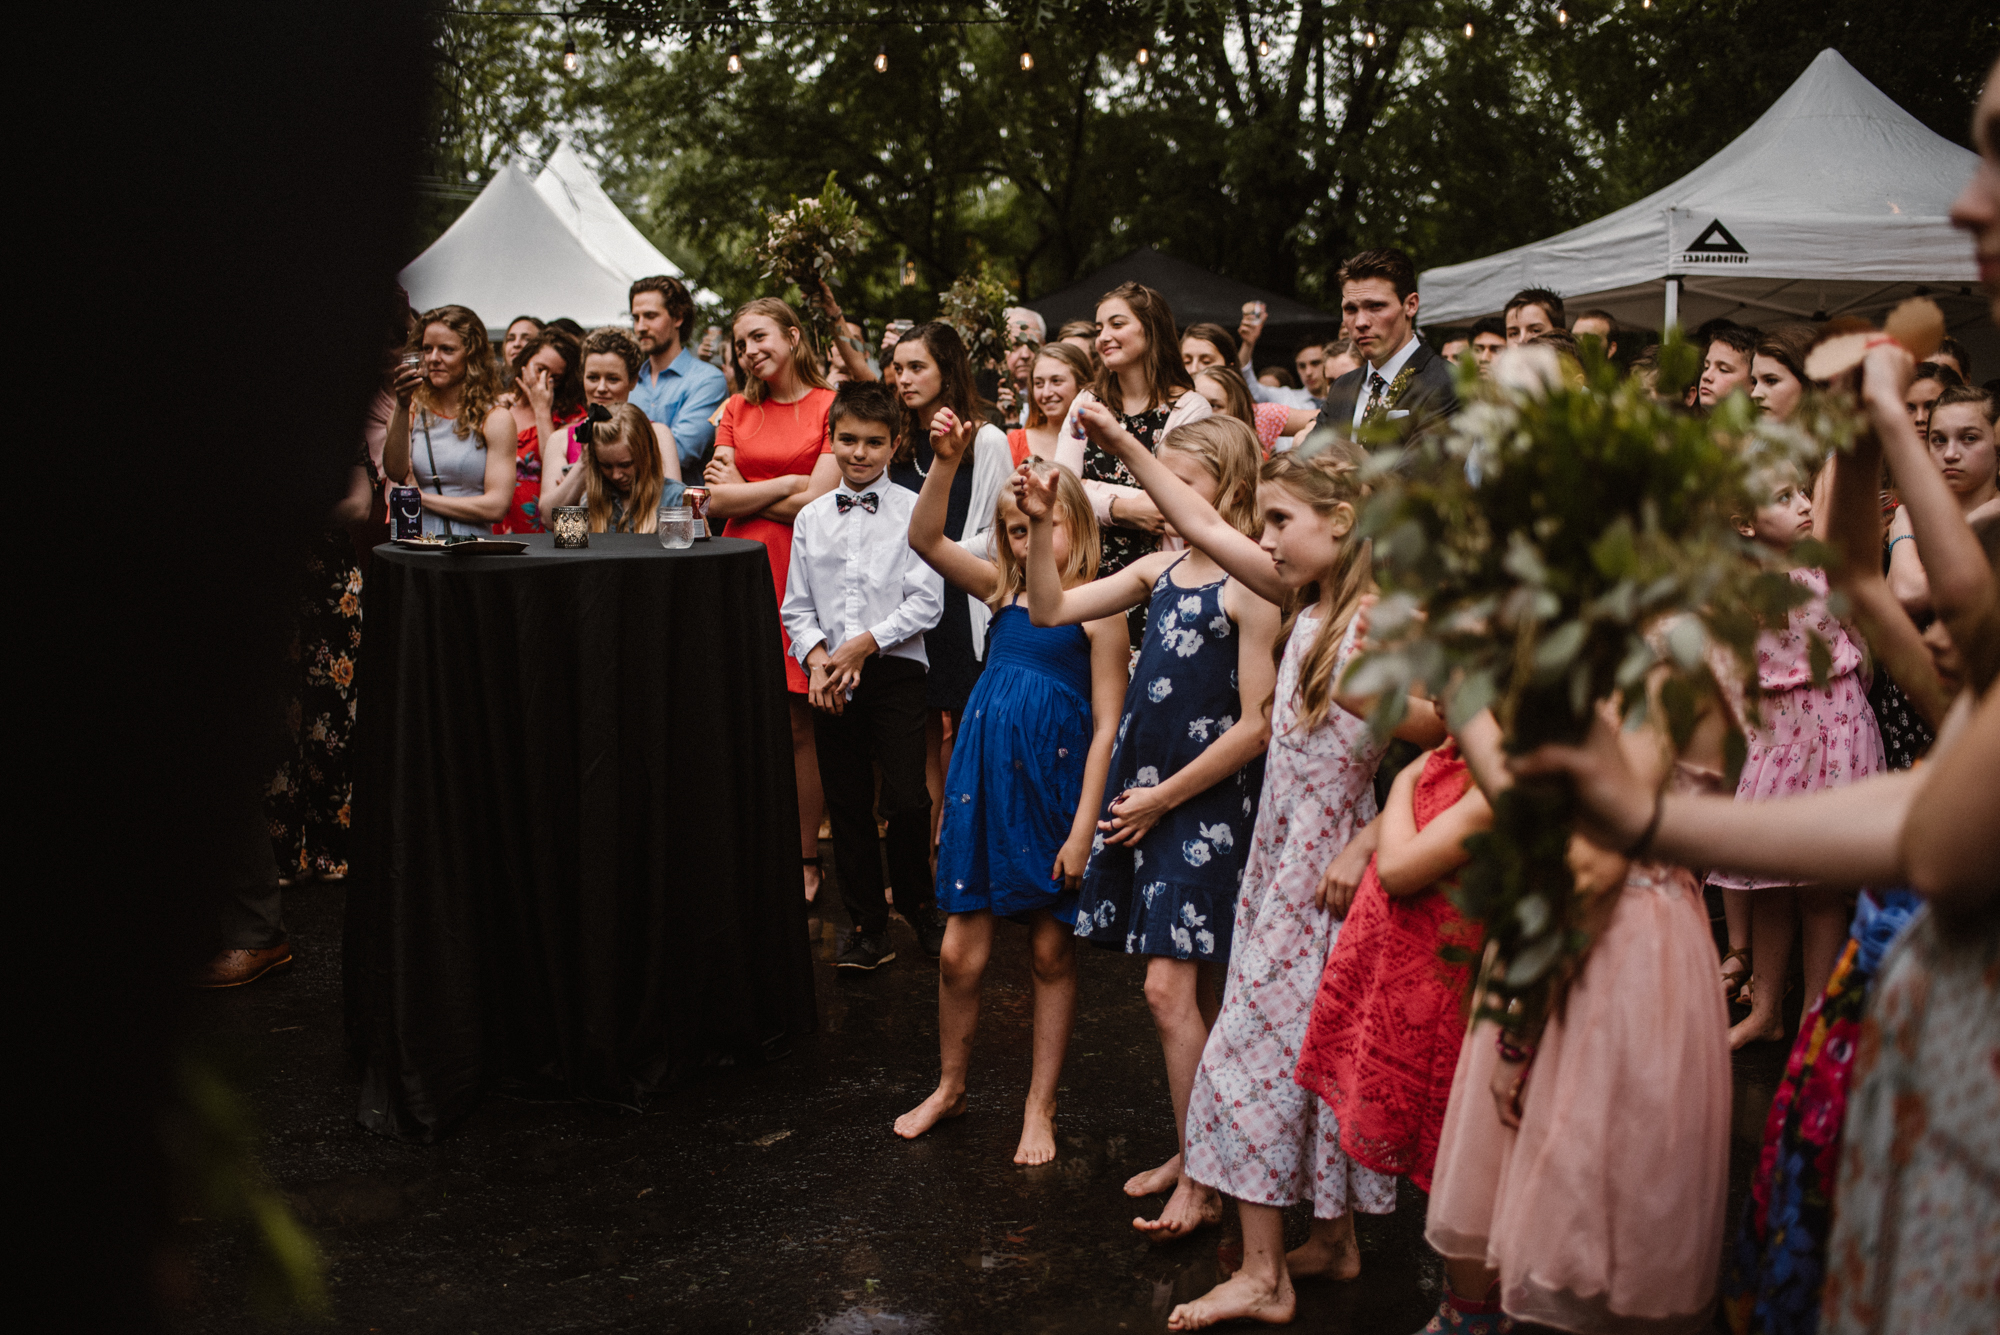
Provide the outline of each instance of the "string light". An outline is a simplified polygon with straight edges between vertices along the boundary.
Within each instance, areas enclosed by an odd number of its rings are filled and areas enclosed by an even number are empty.
[[[1559,26],[1566,26],[1569,19],[1566,9],[1559,7],[1557,11],[1557,18]]]
[[[731,75],[740,75],[744,69],[739,44],[732,42],[726,60],[726,70]]]
[[[1375,31],[1371,28],[1365,32],[1363,40],[1365,47],[1372,49],[1376,46],[1377,38]]]
[[[1257,45],[1258,54],[1260,58],[1268,58],[1271,53],[1271,46],[1267,32],[1260,32]]]
[[[878,74],[886,74],[889,62],[886,47],[886,40],[878,44],[878,49],[873,59],[873,67]]]
[[[1149,64],[1151,56],[1148,40],[1142,39],[1136,54],[1136,63],[1141,66],[1145,66]]]
[[[1467,39],[1471,39],[1474,35],[1474,25],[1470,22],[1466,22],[1464,29],[1464,34]]]
[[[1024,43],[1019,55],[1019,67],[1024,72],[1031,72],[1034,68],[1034,58],[1032,52]]]
[[[575,74],[579,68],[579,59],[573,38],[566,41],[562,57],[562,67],[566,73]]]

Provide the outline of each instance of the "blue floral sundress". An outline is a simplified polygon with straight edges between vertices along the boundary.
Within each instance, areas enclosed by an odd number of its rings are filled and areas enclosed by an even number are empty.
[[[1034,627],[1024,607],[1004,607],[990,624],[986,665],[974,684],[959,726],[945,783],[936,879],[936,906],[945,913],[984,911],[1017,919],[1045,908],[1066,925],[1076,918],[1076,896],[1051,877],[1058,853],[1072,830],[1093,730],[1088,636],[1080,626]]]
[[[1075,931],[1101,947],[1186,960],[1225,962],[1229,955],[1235,906],[1249,849],[1264,767],[1262,755],[1170,812],[1134,847],[1106,844],[1098,833],[1083,884]],[[1124,702],[1100,819],[1109,820],[1111,802],[1130,787],[1158,785],[1193,761],[1236,722],[1240,704],[1237,668],[1240,637],[1220,598],[1227,578],[1192,589],[1176,585],[1172,579],[1178,560],[1154,584],[1137,664]]]

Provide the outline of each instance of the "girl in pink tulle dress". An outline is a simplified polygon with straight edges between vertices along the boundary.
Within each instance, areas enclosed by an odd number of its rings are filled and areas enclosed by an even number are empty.
[[[1748,751],[1737,789],[1738,801],[1761,801],[1847,785],[1886,768],[1885,751],[1864,678],[1862,652],[1827,606],[1828,580],[1820,569],[1796,569],[1790,576],[1812,596],[1792,612],[1782,632],[1765,631],[1758,639],[1759,719],[1744,720]],[[1823,992],[1846,938],[1852,898],[1840,891],[1741,875],[1720,869],[1707,879],[1726,893],[1750,893],[1751,1014],[1731,1029],[1731,1049],[1754,1041],[1783,1039],[1781,1007],[1796,921],[1802,919],[1804,943],[1802,1006]],[[1810,533],[1811,508],[1808,490],[1782,477],[1742,533],[1780,552]],[[1823,685],[1814,686],[1813,659],[1816,640],[1828,656]]]

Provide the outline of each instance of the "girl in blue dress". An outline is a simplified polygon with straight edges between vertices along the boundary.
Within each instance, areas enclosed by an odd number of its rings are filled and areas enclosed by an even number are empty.
[[[1034,1027],[1032,1081],[1014,1163],[1029,1165],[1053,1160],[1056,1089],[1074,1018],[1076,980],[1073,923],[1112,750],[1118,704],[1125,688],[1130,635],[1121,616],[1106,616],[1083,626],[1035,627],[1023,606],[1029,525],[1009,488],[996,502],[992,560],[944,536],[953,479],[978,427],[942,407],[931,422],[933,460],[911,517],[910,545],[951,584],[993,606],[985,663],[961,717],[945,781],[937,866],[937,906],[948,915],[939,967],[941,1077],[936,1091],[894,1123],[898,1135],[912,1139],[962,1111],[981,986],[998,916],[1022,923],[1033,932]],[[1097,526],[1081,484],[1067,471],[1037,461],[1055,495],[1052,556],[1065,585],[1093,579],[1099,558]]]
[[[1075,932],[1102,947],[1149,956],[1145,988],[1166,1059],[1177,1140],[1183,1137],[1189,1096],[1216,1008],[1216,981],[1228,959],[1236,902],[1254,828],[1276,671],[1273,653],[1280,613],[1199,550],[1157,551],[1090,585],[1063,586],[1038,521],[1031,534],[1027,588],[1032,621],[1050,627],[1113,615],[1147,602],[1145,633],[1119,721],[1097,836],[1083,885]],[[1157,459],[1243,533],[1255,538],[1263,531],[1256,503],[1261,444],[1247,424],[1218,415],[1168,431],[1158,448]],[[1126,1193],[1135,1197],[1174,1190],[1183,1178],[1179,1154],[1126,1183]],[[1019,481],[1022,508],[1034,517],[1050,506],[1045,482],[1031,477]],[[1131,435],[1103,405],[1084,405],[1093,433]],[[1189,1183],[1201,1196],[1203,1218],[1220,1218],[1220,1201],[1212,1189]],[[1135,1227],[1154,1232],[1160,1221],[1135,1219]]]

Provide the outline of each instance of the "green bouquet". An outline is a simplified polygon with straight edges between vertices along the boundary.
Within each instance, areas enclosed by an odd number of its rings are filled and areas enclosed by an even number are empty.
[[[1690,737],[1704,695],[1736,694],[1756,717],[1756,637],[1808,597],[1786,565],[1740,537],[1735,522],[1759,504],[1752,487],[1775,465],[1803,469],[1853,437],[1852,415],[1825,401],[1809,401],[1799,425],[1773,424],[1739,395],[1699,418],[1653,398],[1644,385],[1594,356],[1582,369],[1543,347],[1510,352],[1490,382],[1460,369],[1461,414],[1413,446],[1373,452],[1365,474],[1374,486],[1358,530],[1372,540],[1385,595],[1369,620],[1377,649],[1354,666],[1346,690],[1379,698],[1370,724],[1383,736],[1400,722],[1412,689],[1444,700],[1454,728],[1491,707],[1512,752],[1583,739],[1599,702],[1621,694],[1628,722],[1648,711],[1647,679],[1664,666],[1660,703],[1677,744]],[[1462,912],[1483,924],[1487,943],[1478,992],[1480,1011],[1531,1037],[1547,1019],[1556,983],[1578,967],[1590,944],[1567,853],[1576,804],[1569,780],[1521,780],[1496,800],[1491,830],[1467,842],[1472,858],[1453,897]],[[1674,340],[1660,350],[1660,392],[1676,401],[1698,367],[1694,350]],[[1826,554],[1807,544],[1793,556],[1822,565]],[[1741,768],[1742,738],[1732,732],[1731,770]],[[1823,644],[1811,652],[1817,675],[1831,661]]]
[[[982,261],[977,270],[960,276],[947,291],[938,294],[941,303],[939,320],[954,327],[965,343],[974,367],[993,369],[1001,365],[1010,346],[1006,310],[1013,300],[1007,287],[991,275],[988,265]]]
[[[855,200],[838,186],[835,173],[830,171],[818,197],[794,198],[790,209],[769,213],[767,238],[753,249],[753,256],[762,266],[762,277],[792,284],[801,296],[801,315],[825,348],[836,332],[822,305],[822,291],[830,291],[833,274],[858,255],[869,239],[869,230],[857,215]]]

